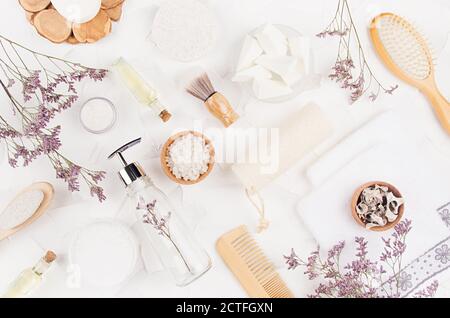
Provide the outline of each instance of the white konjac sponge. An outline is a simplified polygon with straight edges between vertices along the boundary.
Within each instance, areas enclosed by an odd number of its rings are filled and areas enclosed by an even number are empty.
[[[152,33],[152,38],[156,45],[163,53],[172,58],[180,61],[187,62],[195,60],[200,58],[207,54],[215,44],[216,38],[217,24],[214,16],[210,9],[197,0],[167,0],[161,4],[153,22]]]
[[[167,163],[171,171],[176,178],[188,181],[194,181],[200,178],[201,175],[207,172],[211,159],[210,147],[202,137],[191,134],[187,134],[178,138],[170,145],[169,150]]]

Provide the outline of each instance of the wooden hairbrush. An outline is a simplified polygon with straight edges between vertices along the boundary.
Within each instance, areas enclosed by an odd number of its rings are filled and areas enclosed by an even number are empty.
[[[432,55],[426,41],[418,31],[406,20],[392,13],[383,13],[373,19],[370,29],[370,34],[376,50],[383,61],[392,72],[401,79],[420,90],[424,94],[428,97],[444,129],[450,134],[450,104],[439,91],[435,79],[435,72]]]
[[[216,248],[219,254],[247,292],[250,297],[255,298],[293,298],[293,295],[279,275],[276,271],[274,266],[265,255],[256,242],[252,237],[245,226],[241,226],[225,234],[219,238],[216,244]]]

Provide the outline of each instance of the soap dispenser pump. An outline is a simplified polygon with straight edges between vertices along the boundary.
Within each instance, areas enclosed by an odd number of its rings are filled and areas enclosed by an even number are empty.
[[[179,216],[173,205],[168,198],[160,189],[156,187],[140,165],[136,162],[128,163],[123,156],[123,152],[136,145],[141,142],[141,137],[124,145],[112,153],[108,158],[118,157],[124,167],[118,172],[119,176],[125,185],[127,193],[137,217],[138,222],[143,228],[146,236],[157,253],[162,263],[172,274],[178,286],[185,286],[197,279],[209,270],[211,266],[211,261],[209,256],[203,248],[199,245],[191,232],[187,227]]]

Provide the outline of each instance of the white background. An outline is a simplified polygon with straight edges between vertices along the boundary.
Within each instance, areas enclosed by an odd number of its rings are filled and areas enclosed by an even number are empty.
[[[115,217],[132,224],[131,212],[123,209],[124,190],[115,173],[120,166],[117,161],[108,162],[105,157],[122,144],[135,137],[144,136],[144,143],[128,153],[129,161],[139,160],[158,186],[180,198],[180,190],[162,174],[153,146],[164,142],[176,129],[192,127],[195,121],[202,120],[203,127],[219,127],[198,102],[184,92],[182,79],[191,68],[200,66],[224,79],[219,89],[229,96],[247,122],[264,127],[277,127],[281,121],[309,101],[316,101],[335,123],[335,135],[329,146],[366,120],[385,109],[401,112],[412,129],[419,129],[450,151],[449,139],[442,131],[425,98],[414,89],[392,77],[374,55],[367,33],[367,27],[372,17],[383,11],[392,11],[413,21],[429,39],[435,50],[438,82],[444,96],[450,98],[450,42],[450,3],[446,0],[350,1],[366,52],[379,78],[389,83],[400,83],[400,88],[393,97],[383,96],[375,103],[363,101],[349,107],[347,101],[347,94],[325,78],[334,60],[337,47],[333,41],[313,38],[332,19],[337,3],[333,0],[215,0],[205,1],[216,14],[220,28],[218,42],[211,54],[195,63],[185,64],[166,59],[148,40],[153,16],[159,2],[148,0],[126,0],[123,17],[119,23],[113,23],[113,33],[96,44],[73,46],[52,44],[39,36],[26,20],[22,9],[15,0],[7,0],[0,3],[0,30],[1,34],[36,50],[74,60],[86,65],[108,68],[119,56],[129,59],[160,92],[162,102],[168,106],[175,118],[166,126],[142,109],[114,77],[110,77],[100,84],[87,84],[80,88],[80,102],[57,119],[62,125],[63,152],[76,161],[92,168],[106,170],[109,174],[105,184],[109,200],[101,205],[84,193],[70,194],[65,191],[65,184],[56,181],[47,161],[39,160],[27,168],[11,169],[1,157],[0,162],[0,189],[5,195],[0,198],[0,205],[6,204],[8,196],[35,181],[47,180],[56,187],[56,199],[51,210],[36,223],[8,240],[0,242],[0,291],[23,269],[32,264],[48,249],[53,249],[60,256],[54,269],[35,296],[78,297],[85,296],[176,297],[244,297],[245,293],[215,252],[214,243],[220,235],[238,225],[246,224],[253,232],[257,223],[257,215],[245,196],[244,190],[230,170],[217,166],[210,177],[201,184],[183,189],[186,210],[181,212],[213,259],[213,268],[202,278],[186,288],[177,288],[151,255],[146,269],[141,261],[134,276],[125,284],[107,290],[85,286],[71,289],[67,282],[67,253],[71,235],[80,227],[98,218]],[[317,71],[325,77],[320,89],[307,92],[293,100],[280,104],[264,104],[253,100],[228,80],[234,66],[244,35],[256,27],[267,22],[286,24],[311,37],[314,48]],[[304,278],[301,271],[287,273],[282,258],[293,246],[303,256],[316,246],[297,216],[295,207],[299,199],[308,192],[308,185],[303,179],[302,172],[306,162],[296,167],[264,191],[267,213],[271,223],[269,230],[256,237],[298,298],[311,292],[313,285]],[[83,101],[95,96],[107,97],[115,103],[119,112],[119,121],[111,132],[97,137],[82,130],[78,117],[79,107]],[[7,112],[7,100],[1,95],[2,109]]]

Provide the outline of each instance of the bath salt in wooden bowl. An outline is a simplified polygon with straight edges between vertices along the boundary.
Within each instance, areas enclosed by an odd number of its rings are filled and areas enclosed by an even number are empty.
[[[352,215],[356,222],[367,229],[374,231],[385,231],[390,229],[400,222],[404,214],[404,200],[399,190],[389,183],[378,181],[374,181],[361,185],[355,192],[351,201],[351,209]]]
[[[169,138],[162,148],[160,160],[162,168],[166,175],[173,181],[179,184],[186,185],[192,185],[203,181],[211,172],[214,166],[215,160],[215,151],[211,141],[202,134],[194,131],[184,131]]]

